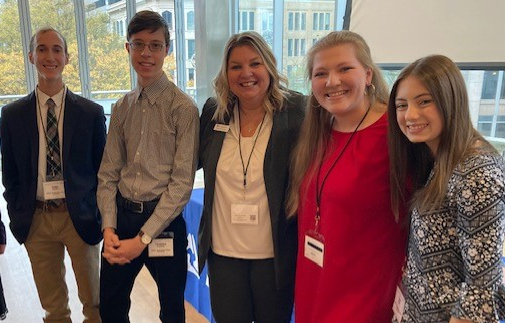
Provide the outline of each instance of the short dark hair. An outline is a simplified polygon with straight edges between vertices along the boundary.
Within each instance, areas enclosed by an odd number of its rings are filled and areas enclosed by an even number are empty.
[[[170,37],[168,24],[165,20],[159,13],[152,11],[147,10],[143,10],[136,13],[128,24],[127,37],[128,42],[131,37],[135,34],[144,30],[151,30],[149,31],[154,32],[163,27],[163,30],[167,47],[170,46]]]
[[[51,31],[52,31],[58,34],[58,35],[62,40],[65,54],[68,55],[68,49],[67,42],[65,38],[60,32],[55,29],[51,27],[45,27],[40,29],[33,35],[32,36],[30,40],[29,51],[31,54],[35,49],[35,45],[36,37],[41,34]]]

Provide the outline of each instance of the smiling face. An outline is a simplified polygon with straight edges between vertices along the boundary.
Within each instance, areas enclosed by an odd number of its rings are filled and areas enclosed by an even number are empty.
[[[321,50],[314,55],[313,67],[311,74],[312,91],[319,104],[325,109],[337,118],[340,117],[360,115],[360,117],[367,108],[368,100],[364,94],[366,85],[371,83],[372,77],[372,72],[370,68],[365,68],[360,62],[356,56],[355,49],[353,45],[349,43],[342,44]]]
[[[415,76],[410,76],[400,81],[398,85],[395,100],[397,120],[399,126],[401,130],[409,140],[414,143],[426,143],[435,156],[440,142],[440,138],[443,128],[443,117],[432,96],[424,85]]]
[[[143,88],[151,84],[159,78],[163,73],[163,66],[164,60],[168,52],[168,48],[169,44],[165,44],[165,35],[163,29],[159,28],[158,30],[154,31],[146,29],[131,35],[128,43],[126,43],[126,48],[129,54],[131,63],[138,76],[138,81]],[[148,44],[155,44],[153,43],[164,44],[161,51],[151,51],[147,45]],[[133,50],[129,43],[135,43],[137,42],[147,44],[142,50]]]
[[[260,107],[267,93],[270,83],[270,76],[264,63],[260,56],[251,46],[245,45],[233,48],[230,54],[227,63],[227,77],[230,90],[238,99],[241,107],[248,106],[255,108]]]
[[[29,53],[29,59],[31,63],[35,65],[37,71],[39,87],[43,88],[51,86],[59,87],[63,86],[62,75],[65,65],[68,64],[69,58],[65,48],[64,42],[60,35],[53,30],[39,32],[34,38],[32,45],[32,49]]]

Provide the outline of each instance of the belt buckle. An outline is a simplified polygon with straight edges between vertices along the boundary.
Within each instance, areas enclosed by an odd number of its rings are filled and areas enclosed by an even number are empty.
[[[134,202],[135,204],[140,206],[140,210],[137,210],[137,209],[133,212],[138,213],[143,213],[144,208],[143,205],[145,203],[141,202]]]

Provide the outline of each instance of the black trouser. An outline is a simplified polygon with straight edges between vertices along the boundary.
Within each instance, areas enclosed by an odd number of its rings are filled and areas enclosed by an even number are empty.
[[[257,260],[231,258],[217,255],[210,250],[208,260],[210,291],[212,312],[217,323],[270,323],[289,323],[292,315],[294,293],[293,286],[286,287],[281,290],[276,289],[274,263],[273,258]]]
[[[145,264],[157,285],[160,304],[160,320],[164,323],[185,323],[184,295],[187,273],[187,242],[186,225],[181,213],[164,231],[174,232],[174,257],[158,257],[148,258],[148,248],[137,258],[127,265],[111,265],[103,257],[101,264],[100,289],[100,312],[103,323],[130,323],[128,315],[131,303],[130,296],[136,277]],[[142,226],[150,216],[153,210],[149,208],[142,213],[136,213],[126,209],[119,200],[123,197],[118,196],[118,200],[116,233],[121,240],[135,237]]]

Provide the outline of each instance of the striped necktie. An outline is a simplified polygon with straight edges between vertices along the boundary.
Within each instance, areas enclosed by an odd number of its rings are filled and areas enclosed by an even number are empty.
[[[47,124],[46,128],[47,142],[47,168],[46,175],[48,179],[56,180],[61,179],[61,171],[60,148],[58,130],[58,122],[56,118],[55,109],[55,102],[50,97],[47,101],[48,110],[47,113]]]
[[[50,181],[62,179],[61,167],[60,148],[59,138],[58,131],[58,121],[56,117],[55,110],[55,103],[51,97],[47,101],[48,110],[47,113],[46,140],[47,138],[46,167],[46,180]],[[58,206],[63,203],[63,199],[56,199],[49,201],[54,205]]]

